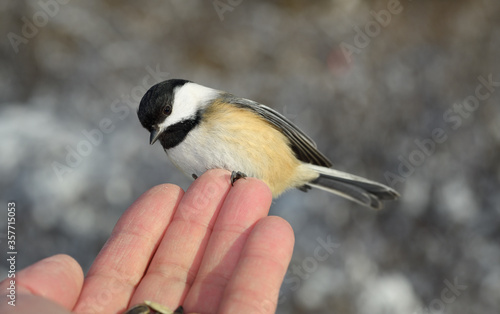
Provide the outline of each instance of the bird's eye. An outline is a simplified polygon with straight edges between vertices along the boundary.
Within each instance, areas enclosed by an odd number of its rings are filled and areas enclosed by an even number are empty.
[[[165,116],[169,116],[171,114],[172,110],[172,106],[171,105],[167,105],[163,108],[162,112]]]

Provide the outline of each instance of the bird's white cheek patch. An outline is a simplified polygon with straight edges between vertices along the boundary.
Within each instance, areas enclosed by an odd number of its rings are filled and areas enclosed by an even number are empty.
[[[188,83],[175,90],[172,113],[161,125],[164,128],[182,121],[194,118],[197,112],[211,102],[215,98],[219,95],[219,91],[193,83]]]
[[[167,119],[163,121],[163,122],[158,125],[158,127],[160,131],[161,132],[162,132],[166,129],[171,125],[173,124],[171,123],[169,118],[167,118]]]

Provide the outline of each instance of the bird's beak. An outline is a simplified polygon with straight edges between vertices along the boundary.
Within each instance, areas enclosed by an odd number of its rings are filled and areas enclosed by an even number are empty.
[[[150,145],[152,145],[156,142],[158,138],[161,133],[161,131],[156,128],[155,128],[151,131],[150,136]]]

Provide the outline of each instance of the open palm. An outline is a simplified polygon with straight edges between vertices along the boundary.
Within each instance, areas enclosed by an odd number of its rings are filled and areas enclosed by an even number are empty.
[[[35,308],[38,313],[66,313],[70,311],[78,313],[121,313],[131,306],[149,300],[173,309],[182,304],[187,312],[212,313],[274,313],[278,299],[279,289],[291,257],[294,239],[290,226],[281,218],[267,216],[271,202],[271,193],[265,184],[252,178],[238,180],[231,188],[229,172],[222,170],[211,170],[196,180],[185,193],[178,186],[167,184],[157,186],[143,194],[121,217],[84,280],[81,268],[73,259],[65,255],[57,255],[41,261],[18,273],[16,278],[18,299],[15,308],[2,304],[0,310],[8,309],[17,313],[31,313]],[[9,283],[5,281],[0,285],[2,289]]]

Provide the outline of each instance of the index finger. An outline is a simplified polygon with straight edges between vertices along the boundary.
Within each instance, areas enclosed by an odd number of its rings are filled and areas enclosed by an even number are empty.
[[[206,172],[196,180],[188,189],[178,207],[171,223],[162,240],[149,267],[147,272],[136,291],[131,301],[131,305],[147,300],[153,301],[171,308],[175,308],[182,303],[194,280],[201,262],[214,225],[222,205],[230,188],[230,174],[227,170],[214,169]]]
[[[167,227],[170,223],[176,208],[184,193],[177,185],[164,184],[152,188],[136,200],[118,221],[111,235],[94,262],[85,280],[79,301],[73,310],[78,313],[113,313],[126,308],[130,299],[142,277]]]

